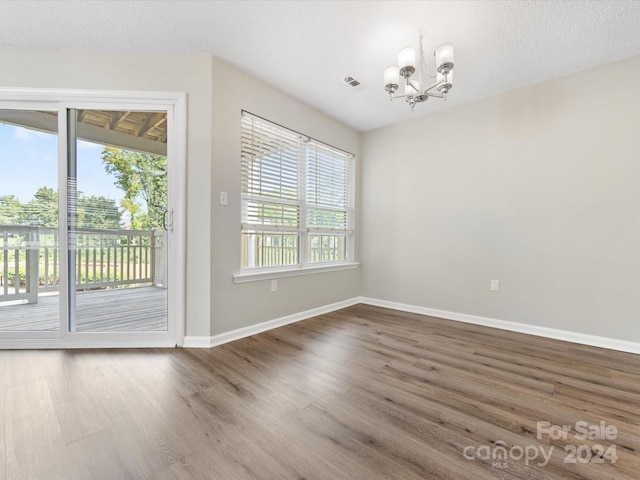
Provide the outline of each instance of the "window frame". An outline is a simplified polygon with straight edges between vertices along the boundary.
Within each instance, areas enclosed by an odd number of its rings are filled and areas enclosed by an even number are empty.
[[[240,271],[233,275],[234,283],[240,283],[332,271],[355,269],[359,265],[355,260],[355,185],[356,163],[355,155],[246,111],[242,111],[240,122],[243,135],[245,116],[275,129],[298,136],[297,171],[298,179],[297,205],[299,205],[299,223],[298,228],[285,229],[281,227],[267,227],[262,231],[255,225],[245,222],[251,195],[244,192],[244,177],[241,181],[241,225],[240,242],[241,248]],[[309,167],[309,148],[316,146],[344,157],[346,164],[345,172],[348,177],[346,181],[345,229],[308,227],[308,215],[311,203],[308,198],[307,172]],[[298,263],[288,265],[243,267],[244,236],[248,231],[252,231],[277,234],[278,229],[285,233],[297,231],[298,239]],[[311,262],[311,235],[344,235],[344,259]],[[241,169],[245,160],[241,158]],[[313,204],[318,208],[318,204]]]

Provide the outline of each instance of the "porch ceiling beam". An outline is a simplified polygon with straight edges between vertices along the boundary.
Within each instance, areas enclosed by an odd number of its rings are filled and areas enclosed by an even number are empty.
[[[99,144],[116,146],[128,150],[132,150],[157,155],[167,156],[167,144],[146,138],[135,137],[129,134],[116,131],[107,130],[103,128],[82,123],[78,125],[78,137],[84,140]]]
[[[125,111],[127,112],[113,112],[112,117],[110,123],[108,127],[110,130],[114,130],[129,116],[131,112],[129,111]]]
[[[142,137],[146,134],[153,129],[157,127],[166,121],[166,113],[157,113],[147,118],[147,119],[138,131],[137,134],[138,137]]]
[[[167,156],[167,144],[157,141],[145,138],[141,138],[125,133],[109,130],[104,128],[83,123],[78,123],[78,138],[90,142],[105,145],[113,145],[124,149],[138,151],[155,155]],[[58,130],[58,123],[57,116],[48,113],[35,111],[5,110],[0,110],[0,122],[55,134]]]

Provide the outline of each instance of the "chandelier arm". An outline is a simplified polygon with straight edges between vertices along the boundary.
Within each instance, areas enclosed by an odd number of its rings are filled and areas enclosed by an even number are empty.
[[[429,97],[439,98],[444,99],[447,97],[444,94],[429,92],[433,89],[447,81],[446,77],[441,80],[434,83],[426,88],[421,92],[417,89],[413,81],[409,81],[408,83],[417,93],[394,93],[391,97],[392,99],[413,97],[417,94],[423,94]]]
[[[425,94],[426,93],[447,81],[447,76],[445,76],[445,77],[429,86],[424,89]],[[431,93],[428,95],[432,96],[436,96],[435,94],[431,94]]]
[[[408,98],[412,97],[416,95],[415,93],[402,93],[400,94],[395,94],[391,97],[392,99],[403,98]]]
[[[413,80],[408,79],[407,81],[407,85],[408,85],[415,90],[416,93],[420,93],[420,89],[419,87],[420,83],[418,81],[417,85]]]

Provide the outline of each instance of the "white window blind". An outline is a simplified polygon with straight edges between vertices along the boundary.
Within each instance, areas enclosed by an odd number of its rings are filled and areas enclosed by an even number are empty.
[[[349,155],[343,153],[316,143],[310,142],[307,146],[306,172],[307,208],[308,206],[307,223],[309,231],[324,232],[339,232],[346,233],[350,228],[349,222],[350,218],[349,209],[352,202],[350,196],[351,188],[351,159]]]
[[[243,203],[243,228],[256,228],[277,230],[283,227],[296,230],[300,229],[300,214],[298,161],[300,137],[291,132],[246,115],[242,116],[242,168],[241,172]]]
[[[353,155],[347,153],[245,112],[241,122],[242,262],[243,269],[267,267],[302,266],[309,264],[346,261],[350,255],[352,228]]]

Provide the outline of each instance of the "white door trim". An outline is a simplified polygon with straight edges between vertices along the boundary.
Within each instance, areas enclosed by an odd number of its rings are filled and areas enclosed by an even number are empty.
[[[58,113],[65,112],[64,119],[59,113],[59,139],[66,133],[66,109],[153,110],[166,111],[169,137],[167,156],[171,159],[168,165],[170,181],[168,206],[173,212],[173,232],[170,233],[168,267],[170,291],[168,318],[168,332],[150,332],[102,333],[80,332],[68,333],[66,327],[66,314],[61,316],[61,329],[54,339],[48,331],[45,335],[16,332],[9,332],[0,339],[0,348],[67,348],[154,347],[183,346],[185,331],[185,259],[186,171],[186,94],[181,92],[123,91],[97,90],[20,88],[10,88],[0,87],[0,105],[4,108],[32,109],[44,106],[58,108]],[[59,197],[66,203],[66,143],[59,141]],[[60,293],[61,313],[66,312],[67,296],[68,289],[62,288]],[[61,240],[66,239],[66,218],[60,218]],[[60,216],[66,216],[66,208],[60,208]],[[66,252],[60,263],[66,268]]]

